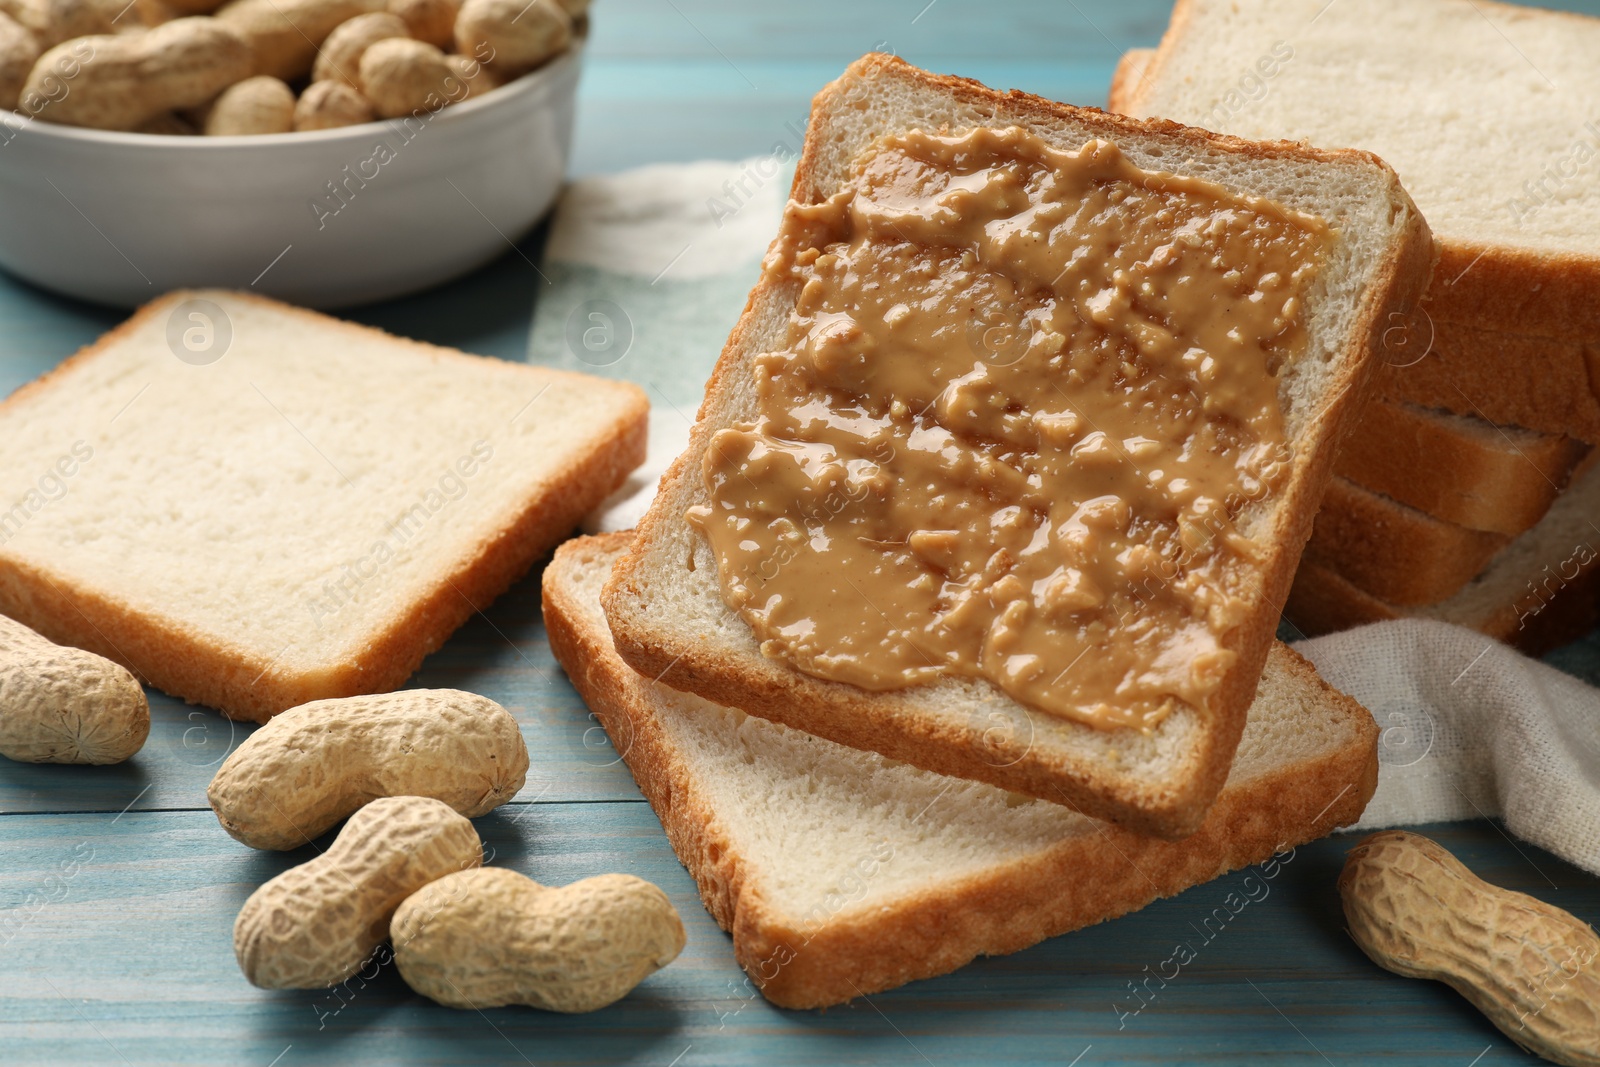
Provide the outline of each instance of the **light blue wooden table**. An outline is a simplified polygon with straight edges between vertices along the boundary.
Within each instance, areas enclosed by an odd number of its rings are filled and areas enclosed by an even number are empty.
[[[649,808],[552,659],[541,627],[536,574],[522,582],[430,658],[412,685],[470,688],[508,705],[522,724],[534,765],[517,802],[479,822],[497,860],[553,885],[608,871],[629,871],[664,886],[687,920],[690,941],[683,957],[617,1006],[592,1016],[562,1017],[525,1010],[456,1013],[414,997],[389,969],[334,993],[267,993],[248,986],[233,963],[230,928],[239,905],[257,884],[311,854],[255,854],[221,833],[203,798],[211,773],[247,728],[152,693],[154,728],[144,752],[112,769],[0,764],[0,1064],[313,1064],[945,1064],[1274,1063],[1496,1065],[1530,1060],[1444,986],[1400,979],[1374,968],[1345,935],[1334,883],[1349,837],[1301,848],[1265,900],[1245,911],[1154,1001],[1128,1018],[1125,988],[1233,889],[1243,871],[1121,920],[824,1013],[779,1012],[748,993],[726,937],[710,922]],[[742,157],[797,143],[810,95],[862,51],[888,48],[921,65],[1078,103],[1098,104],[1120,51],[1156,42],[1168,17],[1163,0],[1102,5],[1066,0],[912,0],[757,4],[748,0],[599,0],[580,105],[574,171],[607,171],[654,160]],[[542,232],[494,264],[437,292],[352,314],[392,331],[507,358],[525,354]],[[63,301],[0,276],[0,394],[34,377],[120,319],[121,313]],[[1600,920],[1600,883],[1483,822],[1428,829],[1483,876]],[[1554,654],[1557,664],[1593,679],[1600,657],[1589,641]]]

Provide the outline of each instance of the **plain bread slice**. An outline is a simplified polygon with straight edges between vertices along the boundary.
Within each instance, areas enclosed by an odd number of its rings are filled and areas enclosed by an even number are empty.
[[[0,405],[0,467],[25,480],[0,513],[0,610],[53,639],[104,654],[171,694],[256,721],[311,700],[396,689],[466,618],[483,608],[606,497],[644,457],[647,401],[636,385],[453,352],[239,292],[203,291],[168,294]]]

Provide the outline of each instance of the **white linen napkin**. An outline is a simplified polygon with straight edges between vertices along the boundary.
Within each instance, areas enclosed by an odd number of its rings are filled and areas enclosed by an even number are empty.
[[[776,229],[793,171],[788,159],[761,157],[752,160],[653,166],[574,182],[558,206],[542,269],[550,284],[542,287],[530,341],[530,361],[632,380],[646,387],[652,402],[649,457],[644,467],[584,524],[589,531],[629,529],[644,515],[664,468],[682,451],[709,373],[758,273],[761,256]],[[1325,678],[1372,710],[1382,730],[1379,785],[1358,829],[1502,815],[1510,832],[1600,875],[1600,691],[1469,630],[1433,621],[1385,622],[1297,644]]]
[[[1600,690],[1472,630],[1431,620],[1397,620],[1298,642],[1295,647],[1316,665],[1323,678],[1373,711],[1381,730],[1379,785],[1356,828],[1370,829],[1427,822],[1502,816],[1511,833],[1600,875]]]

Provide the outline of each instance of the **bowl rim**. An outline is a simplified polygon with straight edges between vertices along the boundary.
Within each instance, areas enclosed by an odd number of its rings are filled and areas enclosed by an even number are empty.
[[[207,136],[103,130],[52,123],[9,110],[0,110],[0,125],[18,134],[23,132],[62,141],[113,146],[181,146],[196,151],[213,151],[256,146],[264,147],[366,140],[377,129],[396,129],[413,116],[379,120],[325,130],[297,131],[274,134]],[[586,35],[575,35],[567,49],[544,65],[473,99],[443,107],[427,116],[428,123],[464,121],[473,114],[541,90],[580,61],[587,42]]]

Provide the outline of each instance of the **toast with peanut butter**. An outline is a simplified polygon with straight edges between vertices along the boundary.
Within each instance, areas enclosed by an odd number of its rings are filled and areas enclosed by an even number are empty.
[[[1449,321],[1428,312],[1426,303],[1411,323],[1396,323],[1384,363],[1375,374],[1374,395],[1395,402],[1416,404],[1542,433],[1568,436],[1592,444],[1600,443],[1600,340],[1581,343],[1510,333]]]
[[[817,97],[784,223],[713,375],[688,449],[672,467],[603,599],[619,654],[646,677],[849,746],[1064,805],[1147,833],[1178,837],[1199,827],[1225,779],[1341,429],[1363,395],[1380,333],[1426,286],[1434,255],[1429,232],[1390,169],[1367,153],[1237,141],[1169,123],[1135,121],[923,72],[889,56],[862,58]]]

